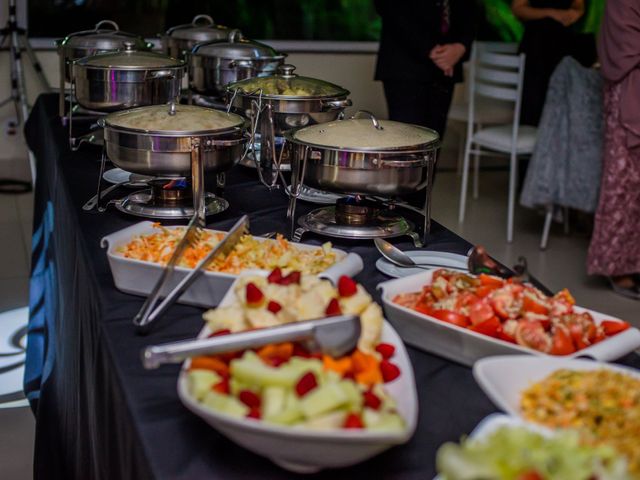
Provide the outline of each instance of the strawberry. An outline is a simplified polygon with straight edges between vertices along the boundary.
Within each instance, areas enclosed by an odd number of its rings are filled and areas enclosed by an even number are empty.
[[[295,386],[296,392],[299,397],[302,397],[312,390],[317,387],[318,383],[315,374],[312,372],[308,372],[302,376]]]
[[[231,330],[227,329],[221,329],[210,334],[209,337],[213,337],[231,334],[232,333]]]
[[[380,408],[382,402],[379,397],[370,391],[364,391],[363,394],[364,406],[376,410]]]
[[[301,273],[298,271],[292,271],[286,276],[281,279],[278,283],[281,285],[300,284],[301,278]]]
[[[243,390],[239,392],[238,399],[247,406],[252,409],[259,409],[261,404],[261,400],[259,396],[254,392],[250,390]]]
[[[267,278],[269,283],[272,283],[279,284],[283,277],[281,269],[277,266],[269,275]]]
[[[382,360],[379,366],[383,379],[385,383],[390,382],[396,379],[401,374],[400,369],[396,365],[391,362],[387,360]]]
[[[212,390],[216,392],[222,394],[227,395],[230,393],[229,378],[225,378],[218,383],[214,385],[213,384]]]
[[[272,300],[268,302],[267,309],[274,314],[277,314],[282,308],[282,306],[277,302]]]
[[[364,429],[364,424],[361,418],[358,414],[354,413],[350,413],[346,418],[342,428],[349,429]]]
[[[251,408],[249,412],[246,416],[248,418],[252,418],[258,420],[261,418],[261,413],[259,408]]]
[[[246,298],[247,306],[254,308],[261,306],[265,298],[263,293],[255,284],[251,282],[246,285]]]
[[[395,352],[395,348],[393,345],[385,343],[379,343],[375,348],[375,349],[384,359],[388,359],[392,357],[393,356]]]
[[[351,297],[357,293],[357,285],[354,280],[347,276],[344,275],[339,278],[338,283],[338,292],[341,297]]]
[[[332,298],[325,310],[325,314],[328,316],[334,316],[341,315],[342,313],[338,300],[336,298]]]

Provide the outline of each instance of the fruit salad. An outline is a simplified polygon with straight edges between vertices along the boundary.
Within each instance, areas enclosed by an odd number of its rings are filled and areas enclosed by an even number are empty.
[[[485,274],[477,276],[442,269],[434,271],[431,283],[423,287],[421,291],[396,295],[392,302],[445,322],[485,335],[553,355],[568,355],[597,343],[630,327],[627,322],[606,320],[596,324],[592,316],[587,312],[578,313],[574,308],[575,302],[569,291],[565,289],[550,297],[530,285]]]
[[[337,358],[309,351],[301,344],[289,342],[268,345],[260,348],[220,355],[194,357],[190,363],[187,375],[190,394],[205,407],[234,417],[260,420],[271,424],[321,430],[332,429],[362,429],[392,432],[405,430],[405,422],[396,409],[396,401],[385,391],[384,384],[398,379],[402,373],[393,360],[396,347],[380,341],[383,318],[381,310],[362,287],[344,275],[335,288],[330,282],[293,272],[285,275],[277,268],[268,277],[250,276],[239,279],[234,289],[235,303],[209,311],[205,315],[212,336],[223,335],[248,329],[266,327],[289,322],[342,314],[359,314],[363,326],[357,348],[348,355]]]

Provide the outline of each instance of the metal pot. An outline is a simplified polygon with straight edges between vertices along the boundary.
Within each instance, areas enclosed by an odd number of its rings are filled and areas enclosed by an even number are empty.
[[[319,123],[323,123],[334,120],[352,103],[348,98],[349,91],[337,85],[318,79],[299,76],[294,73],[295,66],[286,64],[278,66],[275,75],[249,79],[229,84],[226,89],[232,108],[250,118],[257,116],[256,107],[263,111],[266,107],[272,114],[275,134],[280,135],[289,130]]]
[[[274,74],[278,66],[283,63],[285,56],[267,45],[244,38],[238,30],[232,30],[227,41],[213,41],[196,44],[188,56],[190,88],[193,92],[216,97],[224,95],[226,84],[244,79]]]
[[[202,170],[216,174],[230,169],[240,158],[247,139],[244,119],[237,115],[196,106],[172,104],[168,105],[158,105],[111,113],[103,119],[105,146],[108,158],[117,166],[127,171],[144,175],[178,177],[189,176],[192,170],[192,155],[195,150],[201,151]],[[191,129],[179,129],[187,126]]]
[[[72,64],[75,60],[100,53],[114,52],[122,48],[123,41],[132,41],[136,50],[150,50],[153,45],[137,35],[121,31],[116,23],[110,20],[102,20],[96,24],[95,29],[71,33],[64,38],[55,41],[59,58],[60,84],[60,116],[63,117],[65,113],[64,102],[65,82],[71,82],[72,72]]]
[[[75,87],[75,96],[78,104],[87,109],[103,112],[108,112],[141,106],[168,103],[179,96],[183,77],[186,69],[184,61],[175,59],[156,53],[136,50],[133,43],[125,42],[123,50],[113,53],[100,54],[83,58],[73,63],[73,83]]]
[[[227,27],[220,25],[216,25],[210,16],[201,14],[195,16],[190,24],[184,24],[170,28],[162,37],[163,50],[165,54],[175,58],[186,59],[187,54],[198,43],[212,41],[223,41],[227,39],[231,30]]]
[[[370,112],[365,112],[371,119],[353,118],[309,127],[286,133],[285,137],[292,146],[292,183],[303,183],[308,186],[337,193],[393,197],[412,193],[427,186],[439,146],[439,135],[434,131],[423,127],[388,121],[378,121]]]

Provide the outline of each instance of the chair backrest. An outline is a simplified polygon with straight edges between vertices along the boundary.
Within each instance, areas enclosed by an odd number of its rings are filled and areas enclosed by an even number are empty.
[[[473,133],[473,127],[475,119],[475,99],[476,95],[514,103],[513,130],[516,139],[519,122],[525,61],[525,54],[517,54],[517,47],[512,44],[501,44],[497,42],[475,42],[473,46],[470,63],[468,126],[468,139]]]

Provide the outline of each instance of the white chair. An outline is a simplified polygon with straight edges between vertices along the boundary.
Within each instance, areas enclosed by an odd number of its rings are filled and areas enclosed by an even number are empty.
[[[532,154],[535,145],[536,127],[519,126],[521,100],[525,58],[524,54],[517,55],[487,51],[477,44],[470,67],[470,95],[468,115],[467,136],[463,166],[459,213],[459,222],[464,223],[468,180],[470,155],[509,155],[510,161],[507,230],[507,242],[513,241],[513,226],[518,162],[518,156]],[[488,127],[474,132],[476,96],[511,102],[515,105],[512,124]],[[476,164],[474,175],[476,185],[479,168]]]
[[[475,122],[473,130],[481,129],[486,126],[508,123],[512,121],[513,115],[513,107],[507,103],[485,98],[480,98],[476,101],[475,110]],[[469,81],[459,85],[464,93],[458,91],[454,96],[454,100],[449,110],[448,119],[457,123],[461,128],[458,152],[457,173],[461,174],[467,135],[467,130],[469,95]],[[476,48],[498,53],[516,54],[518,49],[518,43],[502,42],[490,42],[474,41],[470,62],[474,62]],[[478,196],[477,182],[474,182],[474,199]],[[478,166],[478,156],[474,156],[474,166]],[[469,67],[467,62],[464,67]]]

